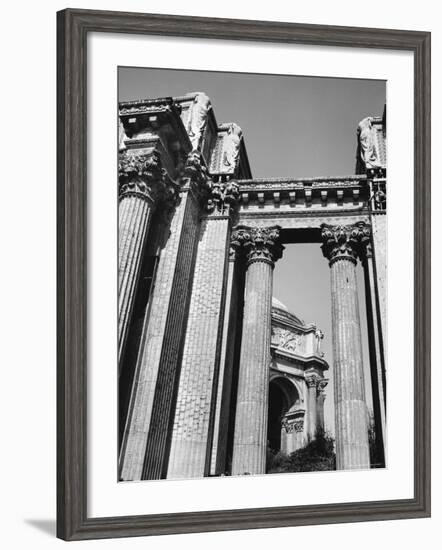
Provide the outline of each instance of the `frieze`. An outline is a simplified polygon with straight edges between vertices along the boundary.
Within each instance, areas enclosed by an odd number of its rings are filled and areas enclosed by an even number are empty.
[[[299,350],[301,342],[301,335],[289,330],[285,329],[281,327],[272,326],[272,344],[277,346],[282,349],[292,352]]]
[[[286,418],[283,418],[281,424],[286,433],[298,433],[303,432],[304,426],[304,420],[302,419],[291,421]]]

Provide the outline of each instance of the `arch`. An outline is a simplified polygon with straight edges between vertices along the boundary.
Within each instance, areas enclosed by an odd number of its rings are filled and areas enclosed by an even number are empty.
[[[285,376],[280,376],[276,375],[270,379],[269,390],[268,419],[267,439],[269,448],[274,452],[281,451],[281,441],[282,423],[286,413],[292,410],[299,404],[300,398],[297,388],[294,382]]]

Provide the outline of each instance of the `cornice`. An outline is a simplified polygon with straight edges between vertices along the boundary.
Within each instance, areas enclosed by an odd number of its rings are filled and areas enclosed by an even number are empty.
[[[329,365],[327,361],[321,357],[317,355],[302,356],[278,347],[272,344],[271,346],[271,350],[275,356],[287,360],[291,362],[295,362],[301,367],[305,369],[310,368],[318,368],[321,370],[329,370]]]

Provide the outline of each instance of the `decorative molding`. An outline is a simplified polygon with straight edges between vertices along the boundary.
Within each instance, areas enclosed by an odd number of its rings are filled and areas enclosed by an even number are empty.
[[[294,433],[294,432],[298,433],[303,432],[304,426],[304,419],[297,419],[291,422],[288,418],[284,417],[281,422],[281,425],[287,433]]]
[[[268,227],[251,227],[239,226],[232,232],[231,241],[232,247],[243,250],[245,253],[248,265],[254,262],[260,261],[269,263],[273,267],[275,262],[282,257],[282,253],[284,248],[280,242],[280,234],[278,226]]]
[[[364,222],[359,222],[351,226],[337,225],[331,225],[323,224],[321,227],[321,234],[323,241],[322,250],[324,255],[329,261],[330,265],[339,260],[348,260],[356,264],[358,255],[361,255],[366,246],[370,242],[371,234],[371,225]]]
[[[119,114],[123,117],[159,113],[171,113],[174,111],[179,114],[181,111],[181,106],[173,102],[172,98],[161,98],[159,99],[139,100],[119,103]]]

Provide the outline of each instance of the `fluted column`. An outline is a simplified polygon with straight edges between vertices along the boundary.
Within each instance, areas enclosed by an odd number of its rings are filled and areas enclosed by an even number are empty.
[[[308,392],[307,398],[308,402],[307,418],[308,422],[307,429],[307,435],[310,440],[314,439],[316,433],[317,427],[317,393],[318,381],[319,379],[317,373],[308,373],[305,378],[307,386]]]
[[[125,152],[120,153],[119,172],[119,212],[118,283],[118,359],[120,367],[132,311],[142,257],[152,216],[158,203],[175,192],[172,181],[168,187],[165,171],[162,169],[160,155],[155,150],[148,154],[133,154]]]
[[[279,242],[279,227],[265,228],[250,228],[240,227],[232,234],[232,244],[243,249],[246,255],[247,268],[245,286],[243,322],[235,423],[232,469],[232,475],[249,474],[265,474],[266,460],[268,408],[269,374],[271,331],[271,308],[274,262],[281,257],[283,248]]]
[[[360,319],[356,275],[357,257],[370,238],[370,226],[362,222],[349,226],[322,226],[323,252],[329,261],[331,276],[332,320],[334,367],[335,423],[337,470],[370,468],[367,415],[365,394]]]
[[[366,297],[367,322],[369,338],[370,368],[373,399],[373,411],[374,417],[377,452],[377,460],[385,464],[386,433],[385,368],[381,317],[377,292],[375,269],[373,261],[373,253],[372,242],[367,245],[363,259]]]
[[[217,391],[219,374],[226,289],[231,224],[239,197],[238,184],[231,182],[223,184],[213,184],[206,207],[207,215],[202,219],[185,338],[173,427],[167,478],[188,478],[203,477],[209,473]]]
[[[207,174],[199,153],[194,151],[188,155],[180,195],[180,199],[173,216],[168,237],[161,250],[150,306],[146,314],[135,373],[125,432],[120,452],[120,477],[124,480],[158,479],[166,474],[168,439],[172,420],[174,399],[179,372],[186,317],[189,304],[198,235],[200,225],[201,203],[208,190]]]
[[[211,475],[218,475],[226,472],[229,418],[231,414],[231,395],[234,357],[237,336],[238,320],[238,285],[237,276],[238,270],[237,251],[231,247],[229,254],[229,260],[226,290],[226,303],[224,313],[224,323],[223,327],[219,377],[216,401],[211,466]]]

